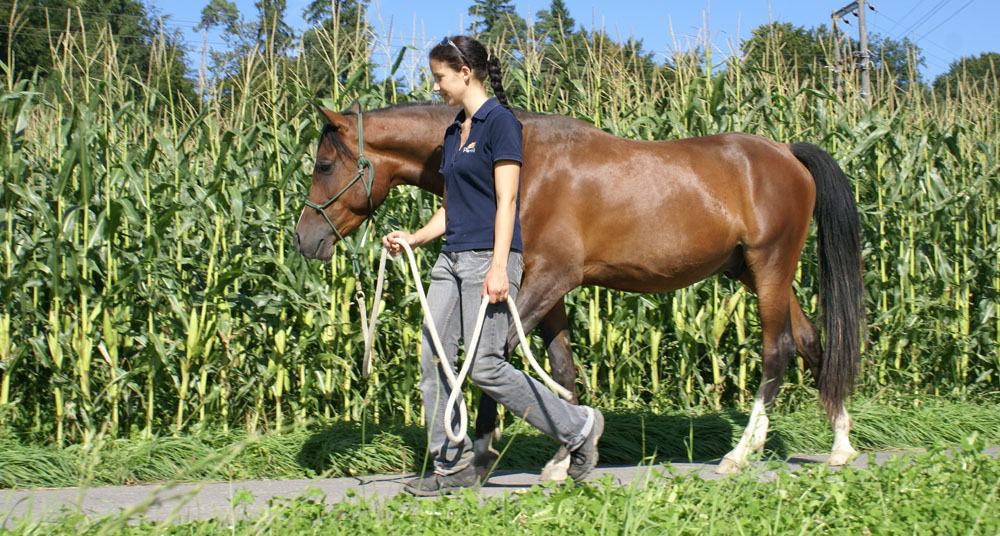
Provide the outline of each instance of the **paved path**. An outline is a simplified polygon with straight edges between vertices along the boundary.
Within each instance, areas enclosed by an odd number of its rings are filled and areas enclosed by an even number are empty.
[[[0,528],[11,525],[11,521],[28,515],[37,520],[45,516],[58,516],[64,510],[79,510],[92,515],[105,515],[123,511],[144,512],[149,521],[170,519],[180,521],[213,518],[229,519],[249,517],[265,508],[269,499],[297,497],[315,489],[325,494],[325,502],[334,503],[346,500],[350,490],[356,497],[387,498],[402,492],[402,483],[413,474],[347,478],[257,481],[240,481],[228,483],[179,484],[174,486],[150,485],[0,491]],[[529,488],[539,483],[539,471],[499,471],[479,490],[482,496],[493,497]],[[599,466],[590,479],[610,474],[623,485],[648,476],[652,468],[666,475],[665,466]],[[723,478],[714,473],[714,464],[696,463],[674,463],[669,466],[678,473],[696,473],[706,479]],[[826,455],[792,457],[785,466],[792,471],[826,460]],[[875,461],[880,464],[897,455],[915,455],[917,451],[875,452]],[[868,465],[867,452],[853,460],[853,466],[864,467]],[[766,480],[774,477],[776,470],[763,470],[760,477]],[[996,456],[999,449],[994,447],[986,451]]]

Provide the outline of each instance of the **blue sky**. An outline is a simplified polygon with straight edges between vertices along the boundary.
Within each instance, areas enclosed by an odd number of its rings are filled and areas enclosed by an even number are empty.
[[[830,13],[850,2],[842,0],[832,2],[809,0],[711,0],[704,2],[669,0],[563,0],[577,24],[589,28],[604,28],[608,35],[641,38],[646,50],[654,53],[660,62],[675,50],[704,40],[706,26],[715,53],[724,56],[750,35],[751,29],[772,20],[808,27],[830,24]],[[990,51],[1000,52],[1000,32],[996,29],[1000,15],[1000,2],[992,0],[872,0],[876,11],[867,11],[868,32],[898,39],[908,37],[920,46],[926,59],[923,73],[928,81],[945,71],[954,59]],[[368,20],[394,51],[404,45],[416,45],[421,52],[427,45],[445,35],[462,34],[469,24],[467,10],[472,0],[438,0],[430,2],[407,0],[372,0]],[[201,50],[203,34],[192,30],[200,19],[200,11],[209,0],[151,0],[161,13],[170,16],[168,25],[182,30],[194,56]],[[287,23],[299,31],[305,27],[300,15],[308,0],[288,0]],[[533,20],[535,11],[549,7],[550,0],[518,1],[513,2],[521,16]],[[253,0],[235,0],[246,18],[256,18]],[[851,24],[840,23],[842,30],[857,38],[856,17],[848,16]],[[221,36],[209,33],[208,47],[223,48]],[[383,61],[385,52],[377,52],[376,61]]]

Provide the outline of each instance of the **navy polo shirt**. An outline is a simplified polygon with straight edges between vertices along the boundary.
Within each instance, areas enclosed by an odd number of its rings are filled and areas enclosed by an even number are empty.
[[[462,124],[465,120],[465,111],[461,109],[452,125],[446,130],[440,171],[445,178],[446,226],[444,251],[462,251],[493,248],[496,211],[496,196],[494,174],[494,164],[501,159],[522,162],[522,128],[515,116],[494,98],[489,98],[473,115],[466,144],[460,148]],[[523,251],[519,217],[516,213],[510,250]],[[517,208],[519,212],[520,183],[518,187]]]

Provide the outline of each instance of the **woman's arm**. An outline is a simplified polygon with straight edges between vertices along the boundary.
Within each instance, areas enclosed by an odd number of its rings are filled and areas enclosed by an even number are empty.
[[[497,207],[495,219],[493,256],[491,265],[484,282],[483,296],[488,296],[491,304],[506,301],[509,289],[509,285],[506,270],[514,228],[514,224],[517,210],[517,199],[519,180],[520,164],[513,160],[499,160],[494,166],[494,173]]]
[[[444,234],[446,229],[446,208],[442,205],[425,225],[415,232],[411,234],[401,230],[395,230],[385,235],[382,239],[383,245],[388,248],[391,255],[396,256],[403,248],[393,240],[400,237],[413,248],[421,246],[438,238]]]

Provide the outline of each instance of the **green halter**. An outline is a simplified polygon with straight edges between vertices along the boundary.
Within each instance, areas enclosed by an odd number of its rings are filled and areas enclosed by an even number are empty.
[[[343,236],[324,211],[357,182],[360,180],[366,191],[369,212],[366,218],[369,222],[369,229],[374,225],[374,209],[371,195],[373,186],[374,166],[364,155],[363,126],[362,114],[359,110],[357,114],[358,122],[358,155],[357,163],[358,171],[353,179],[335,195],[323,204],[317,204],[306,199],[305,206],[318,210],[340,241],[346,243]],[[360,273],[360,267],[358,259],[358,252],[363,244],[364,238],[354,246],[348,246],[353,269],[356,275]],[[365,180],[365,172],[367,168],[367,180]]]

